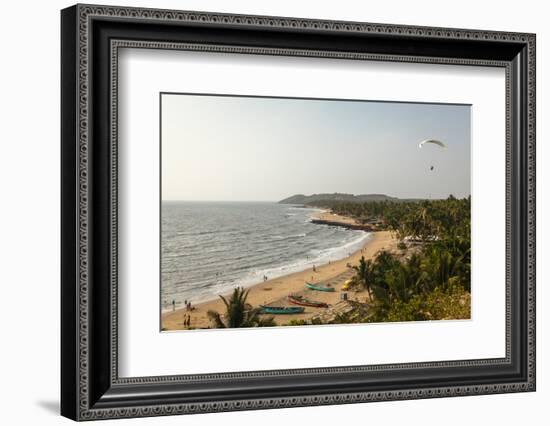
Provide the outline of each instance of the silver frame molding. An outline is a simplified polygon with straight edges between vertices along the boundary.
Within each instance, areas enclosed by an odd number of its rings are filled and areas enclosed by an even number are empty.
[[[535,391],[535,35],[531,34],[255,16],[84,5],[77,5],[62,11],[62,398],[62,414],[76,420],[85,420],[289,407],[529,391]],[[117,176],[118,53],[120,48],[183,50],[281,56],[302,56],[349,60],[384,61],[498,67],[504,68],[506,72],[506,358],[422,363],[332,367],[309,369],[123,378],[118,377],[117,272],[118,189]],[[300,39],[312,34],[326,39],[336,48],[326,49]],[[389,50],[388,43],[397,41],[407,48],[418,46],[418,55]],[[235,380],[246,382],[241,392],[223,391],[223,385]],[[464,386],[460,379],[478,371],[487,372],[487,379],[467,379]],[[267,42],[260,46],[250,40],[250,32],[266,35]],[[209,33],[213,29],[225,32],[224,38],[211,41]],[[444,56],[440,44],[465,55]],[[291,387],[291,381],[307,382],[302,389]],[[414,384],[424,377],[429,378],[428,385]],[[336,387],[334,379],[344,384]]]

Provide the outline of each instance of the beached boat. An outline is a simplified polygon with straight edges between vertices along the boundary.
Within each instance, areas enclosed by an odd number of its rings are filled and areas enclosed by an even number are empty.
[[[328,304],[323,302],[319,302],[310,300],[307,299],[302,296],[296,295],[289,295],[287,300],[291,303],[298,305],[313,307],[323,308],[327,308]]]
[[[350,279],[346,280],[341,288],[341,290],[345,291],[349,290],[352,285],[353,285],[354,281],[353,279]]]
[[[267,314],[294,314],[303,313],[305,309],[304,307],[296,307],[274,306],[267,306],[261,305],[262,313]]]
[[[328,292],[333,292],[336,290],[332,287],[324,286],[306,282],[306,287],[312,290]]]

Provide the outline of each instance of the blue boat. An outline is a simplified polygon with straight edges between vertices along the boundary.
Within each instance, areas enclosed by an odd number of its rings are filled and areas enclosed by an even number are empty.
[[[296,307],[274,306],[267,306],[261,305],[262,313],[265,314],[294,314],[303,313],[305,309],[304,307]]]

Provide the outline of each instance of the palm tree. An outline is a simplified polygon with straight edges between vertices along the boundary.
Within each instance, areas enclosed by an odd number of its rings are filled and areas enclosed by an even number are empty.
[[[359,266],[353,266],[357,273],[356,278],[367,291],[370,299],[372,300],[372,283],[374,280],[374,266],[372,260],[365,260],[364,256],[362,256],[359,262]]]
[[[370,287],[375,298],[379,305],[387,307],[391,305],[392,301],[396,298],[388,282],[388,275],[400,265],[400,262],[389,252],[384,250],[378,254],[373,263],[370,274]]]
[[[222,296],[220,296],[226,308],[226,313],[223,315],[215,311],[209,310],[207,314],[216,328],[234,328],[271,326],[275,325],[273,317],[263,318],[260,315],[262,309],[254,308],[246,302],[249,291],[237,286],[234,290],[229,300]]]
[[[426,253],[422,266],[423,270],[430,276],[431,286],[430,291],[438,287],[444,289],[448,287],[449,279],[456,275],[456,269],[460,264],[459,259],[455,258],[450,251],[441,245],[433,245]]]
[[[402,263],[396,268],[396,272],[394,276],[394,290],[399,300],[407,302],[416,294],[420,294],[423,290],[422,286],[425,279],[425,274],[421,269],[421,257],[417,254],[413,254],[408,260]]]

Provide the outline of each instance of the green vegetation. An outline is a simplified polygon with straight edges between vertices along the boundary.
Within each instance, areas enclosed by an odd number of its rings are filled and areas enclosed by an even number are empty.
[[[314,204],[318,206],[331,208],[337,214],[351,216],[363,222],[380,222],[383,229],[393,231],[401,241],[398,247],[402,250],[401,255],[383,251],[372,261],[362,258],[355,269],[354,285],[366,290],[369,296],[369,309],[359,306],[335,319],[337,323],[402,321],[470,318],[470,275],[471,267],[470,208],[471,202],[470,197],[460,200],[450,195],[449,199],[398,203],[390,202],[342,203],[330,201]]]
[[[402,201],[398,202],[388,201],[378,201],[361,203],[353,202],[342,202],[330,200],[321,200],[309,203],[308,205],[331,209],[334,213],[355,218],[361,223],[378,222],[382,223],[384,229],[391,229],[398,233],[401,239],[408,237],[419,240],[426,240],[442,233],[446,235],[458,233],[469,237],[470,229],[470,197],[462,199],[457,199],[451,195],[445,200]]]
[[[369,259],[370,260],[366,260],[362,255],[359,265],[354,267],[357,273],[353,280],[355,284],[358,284],[364,288],[368,293],[370,299],[372,299],[372,285],[375,279],[375,270],[373,262]]]
[[[402,201],[397,198],[392,197],[382,194],[365,194],[357,195],[342,193],[323,193],[321,194],[313,194],[311,195],[297,194],[279,201],[280,204],[305,204],[312,205],[312,203],[329,201],[340,202],[348,202],[361,203],[375,201],[396,201],[394,202]]]
[[[246,300],[248,296],[249,291],[242,288],[235,288],[231,296],[228,300],[222,296],[220,296],[226,308],[226,313],[223,315],[215,311],[210,310],[207,314],[215,328],[229,328],[252,327],[259,327],[274,326],[275,324],[273,317],[262,318],[260,315],[261,309],[252,307]]]
[[[309,320],[299,319],[295,319],[291,320],[286,324],[284,325],[289,326],[310,325],[321,325],[325,324],[318,318],[313,318]]]

